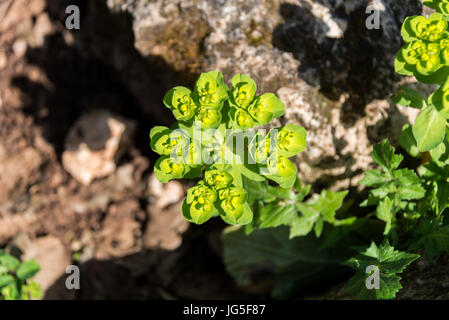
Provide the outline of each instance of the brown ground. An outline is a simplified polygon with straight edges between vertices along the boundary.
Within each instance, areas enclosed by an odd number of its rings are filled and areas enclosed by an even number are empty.
[[[179,198],[168,204],[161,200],[171,190],[164,190],[164,194],[153,194],[150,187],[151,166],[156,156],[149,151],[148,134],[154,122],[168,123],[172,121],[167,112],[160,112],[162,95],[175,81],[184,82],[193,76],[170,69],[161,59],[143,58],[134,50],[130,22],[126,16],[113,16],[107,12],[104,4],[88,6],[86,1],[80,3],[81,9],[89,10],[90,20],[103,19],[95,23],[87,22],[84,29],[72,33],[65,29],[60,18],[65,16],[63,1],[27,0],[11,1],[0,1],[0,247],[6,246],[13,251],[38,259],[43,267],[40,276],[48,298],[136,298],[140,299],[155,298],[241,298],[246,296],[236,288],[221,262],[217,239],[223,225],[217,222],[200,228],[186,225],[179,214]],[[114,174],[85,186],[73,179],[62,167],[61,157],[67,132],[83,111],[99,107],[137,121],[138,128],[134,144],[129,145]],[[63,290],[65,265],[77,263],[81,266],[81,290],[72,295]],[[100,59],[104,52],[109,52],[104,60]],[[105,23],[110,29],[101,29]]]
[[[148,133],[153,124],[168,124],[174,120],[162,106],[161,99],[166,90],[177,84],[191,84],[196,75],[193,67],[176,70],[159,57],[142,57],[134,48],[130,16],[110,14],[102,1],[80,1],[81,10],[87,13],[81,30],[72,32],[64,28],[66,1],[44,0],[0,0],[0,247],[6,247],[18,254],[23,253],[25,258],[35,258],[43,265],[39,279],[46,290],[45,298],[116,299],[145,299],[200,298],[235,299],[252,297],[237,288],[222,264],[219,237],[223,224],[215,221],[199,227],[186,225],[179,212],[180,197],[171,200],[170,195],[184,192],[188,183],[163,187],[157,184],[151,174],[151,167],[156,158],[149,150]],[[135,141],[128,146],[114,174],[84,186],[71,177],[62,166],[61,158],[64,150],[64,140],[69,130],[82,113],[93,108],[103,108],[137,122]],[[443,256],[435,266],[415,264],[405,276],[400,298],[448,298],[449,287],[448,260]],[[81,290],[71,293],[64,290],[64,268],[73,262],[81,267]],[[321,298],[343,298],[340,285]]]

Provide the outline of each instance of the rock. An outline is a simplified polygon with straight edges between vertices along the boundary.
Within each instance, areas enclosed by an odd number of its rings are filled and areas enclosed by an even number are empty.
[[[158,181],[153,173],[148,180],[148,187],[147,191],[150,204],[147,209],[148,217],[148,222],[144,233],[143,240],[144,246],[148,248],[157,249],[173,250],[179,247],[182,242],[182,235],[188,228],[188,222],[182,217],[181,210],[182,201],[185,196],[185,190],[183,186],[180,182],[174,180],[164,184]]]
[[[27,231],[29,228],[37,219],[36,217],[31,217],[20,215],[11,215],[13,216],[0,217],[0,246],[5,243],[10,239],[23,232]]]
[[[36,239],[27,246],[21,260],[35,259],[39,264],[41,268],[33,280],[42,286],[41,288],[46,298],[53,299],[72,299],[75,291],[70,291],[65,288],[65,281],[61,281],[64,276],[67,267],[72,264],[70,256],[62,243],[58,238],[51,236],[48,236]],[[45,292],[51,287],[52,294],[50,296]],[[56,282],[58,284],[58,288],[54,287]]]
[[[143,243],[146,248],[155,249],[173,250],[179,247],[182,243],[182,234],[188,229],[189,224],[181,214],[181,208],[182,202],[179,202],[167,208],[163,209],[155,205],[148,206],[147,210],[149,218],[143,239]]]
[[[81,117],[74,125],[69,132],[65,142],[65,151],[63,152],[62,159],[64,169],[70,173],[74,178],[84,185],[88,185],[96,178],[106,177],[115,171],[116,166],[116,162],[126,150],[132,140],[133,134],[136,126],[134,122],[112,114],[108,111],[104,110],[95,110],[81,116]]]
[[[401,44],[400,28],[404,17],[422,13],[422,6],[419,0],[408,0],[401,3],[395,0],[384,0],[380,9],[380,29],[369,30],[365,27],[366,9],[371,1],[296,0],[240,1],[236,0],[220,1],[166,0],[151,1],[139,0],[108,0],[108,6],[114,12],[126,12],[132,14],[136,48],[143,55],[153,59],[155,55],[162,57],[175,67],[191,71],[189,64],[195,63],[200,71],[221,70],[229,83],[233,74],[244,73],[254,77],[260,92],[274,91],[284,100],[287,109],[284,117],[273,124],[278,125],[290,122],[303,125],[308,133],[308,149],[295,160],[301,167],[300,177],[306,182],[314,182],[321,186],[356,186],[358,175],[373,166],[370,156],[372,145],[387,137],[397,144],[401,125],[414,118],[413,112],[403,108],[399,108],[390,101],[390,97],[398,86],[400,77],[395,75],[393,65],[394,57]],[[178,25],[184,26],[191,35],[186,40],[185,31],[174,32]]]
[[[43,13],[38,16],[37,16],[35,24],[33,30],[33,35],[31,43],[34,47],[39,47],[43,45],[44,43],[45,37],[49,34],[54,31],[54,28],[47,13]]]
[[[46,0],[7,0],[0,4],[0,33],[3,31],[8,29],[38,14],[44,10],[46,6]]]
[[[185,191],[183,186],[179,181],[173,180],[165,184],[161,183],[153,173],[148,180],[148,193],[150,197],[150,201],[155,204],[155,206],[162,209],[172,204],[179,202],[185,195]]]
[[[1,53],[0,51],[0,70],[4,69],[6,67],[7,63],[7,58],[6,54],[2,51]],[[0,106],[1,108],[1,104]]]
[[[17,39],[13,44],[12,49],[13,47],[14,54],[15,54],[17,58],[22,58],[25,54],[27,50],[27,44],[26,40],[22,39]]]
[[[39,176],[38,170],[43,161],[41,155],[34,149],[30,147],[24,149],[17,154],[13,155],[8,155],[6,150],[0,146],[0,201],[12,200],[16,197],[24,192],[26,188],[32,181],[34,175]]]
[[[109,209],[101,230],[97,235],[97,249],[95,257],[98,259],[104,259],[112,257],[119,257],[134,253],[138,250],[136,239],[140,225],[135,219],[141,209],[139,205],[136,201],[130,200],[120,203],[111,205]]]

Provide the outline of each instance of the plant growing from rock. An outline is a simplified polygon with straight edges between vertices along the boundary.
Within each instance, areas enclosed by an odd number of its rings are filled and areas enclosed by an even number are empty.
[[[268,179],[277,183],[283,188],[291,188],[297,179],[297,168],[289,159],[306,149],[306,132],[302,126],[290,124],[271,130],[267,134],[249,129],[267,124],[275,118],[284,115],[285,105],[273,93],[256,94],[257,86],[250,77],[240,74],[233,76],[231,89],[225,84],[222,73],[215,71],[200,74],[193,90],[183,87],[176,87],[167,92],[163,100],[166,107],[171,110],[178,123],[171,128],[159,126],[153,128],[150,133],[151,146],[154,151],[161,155],[154,167],[156,177],[162,182],[167,182],[173,179],[204,177],[195,186],[189,189],[182,207],[184,217],[190,222],[201,224],[213,217],[220,216],[226,223],[244,225],[252,223],[254,215],[248,200],[250,190],[244,187],[249,180],[264,185]]]
[[[428,17],[419,16],[407,17],[402,27],[402,35],[405,45],[398,53],[395,62],[395,70],[402,75],[414,76],[419,82],[440,86],[429,97],[404,86],[393,99],[396,103],[422,110],[414,124],[403,126],[400,144],[412,157],[421,158],[421,164],[416,168],[404,168],[404,158],[386,140],[373,147],[372,158],[380,169],[367,171],[360,183],[370,190],[368,198],[359,205],[364,208],[376,208],[370,214],[356,217],[349,215],[350,201],[343,203],[344,194],[325,191],[306,200],[306,195],[310,187],[296,184],[294,190],[274,196],[262,188],[256,197],[258,213],[252,228],[244,235],[241,231],[225,232],[223,236],[227,269],[241,285],[250,285],[249,271],[269,265],[268,270],[274,275],[272,295],[276,297],[286,297],[314,281],[318,281],[331,274],[336,275],[339,271],[336,265],[345,265],[355,269],[355,276],[345,285],[345,292],[356,298],[365,299],[393,299],[402,287],[400,275],[408,265],[421,256],[411,252],[421,249],[422,256],[433,263],[436,256],[449,251],[449,219],[447,214],[449,203],[449,140],[447,121],[449,117],[449,0],[430,0],[423,3],[438,11]],[[369,287],[366,282],[377,274],[379,288]],[[270,231],[254,230],[272,226],[286,226]],[[301,235],[301,242],[287,239]],[[335,219],[335,207],[340,216],[345,219]],[[253,243],[258,243],[256,254]],[[352,253],[347,251],[348,247],[354,248]],[[315,236],[308,234],[314,229]],[[325,227],[323,221],[329,222]]]
[[[433,0],[423,2],[438,11],[428,17],[415,16],[405,19],[401,32],[405,43],[396,56],[395,69],[399,74],[411,76],[426,84],[436,84],[440,87],[428,97],[404,86],[393,99],[397,104],[422,109],[414,125],[403,126],[400,144],[411,156],[421,158],[421,164],[416,168],[406,168],[403,154],[399,153],[385,140],[373,148],[372,159],[380,168],[367,171],[359,183],[368,189],[368,197],[358,205],[365,210],[363,214],[353,214],[354,200],[344,200],[348,192],[323,190],[319,193],[310,194],[311,186],[305,185],[298,179],[296,166],[288,159],[306,150],[306,131],[300,126],[290,124],[271,130],[267,133],[253,130],[257,126],[265,125],[275,118],[284,115],[284,105],[274,94],[268,93],[257,96],[257,86],[251,78],[240,74],[233,77],[231,89],[227,87],[220,72],[213,71],[200,76],[193,91],[183,87],[175,87],[166,94],[164,102],[179,122],[171,128],[155,127],[150,132],[152,149],[161,155],[154,168],[157,178],[164,183],[172,179],[203,177],[195,186],[189,189],[182,207],[184,218],[199,224],[219,215],[226,223],[237,226],[228,227],[223,233],[224,259],[227,269],[240,285],[251,286],[251,272],[257,270],[272,275],[272,296],[284,299],[309,284],[347,272],[344,265],[355,270],[355,276],[345,285],[345,291],[357,299],[393,299],[402,287],[400,273],[420,256],[412,252],[420,249],[431,262],[442,252],[449,252],[449,221],[447,215],[449,203],[449,139],[447,122],[449,115],[449,0]],[[366,283],[377,271],[379,288],[368,287]]]

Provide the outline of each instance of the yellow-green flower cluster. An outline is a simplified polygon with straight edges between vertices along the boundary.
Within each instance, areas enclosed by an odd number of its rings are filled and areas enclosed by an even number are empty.
[[[423,3],[428,6],[434,9],[438,12],[443,14],[447,16],[449,16],[449,0],[425,0]]]
[[[233,122],[233,127],[236,129],[246,130],[255,126],[267,124],[275,118],[283,115],[285,111],[285,107],[281,100],[272,93],[265,93],[260,96],[256,96],[257,87],[255,82],[248,76],[241,74],[236,74],[232,80],[232,88],[230,96],[230,116]]]
[[[233,184],[234,179],[230,173],[223,171],[213,169],[205,172],[204,180],[200,181],[197,185],[189,189],[182,208],[184,217],[189,221],[194,223],[201,224],[213,217],[219,215],[226,222],[232,224],[244,224],[249,223],[252,219],[252,212],[247,202],[247,193],[244,189]]]
[[[285,188],[293,187],[298,172],[295,166],[288,158],[304,150],[306,146],[306,133],[301,126],[287,125],[279,130],[273,130],[257,144],[252,156],[250,150],[252,132],[243,132],[255,126],[268,124],[271,120],[284,114],[285,106],[273,93],[267,93],[256,96],[257,86],[250,77],[240,74],[232,77],[232,89],[229,90],[221,73],[217,71],[211,71],[200,75],[193,90],[181,86],[175,87],[166,93],[163,101],[179,122],[170,129],[162,126],[155,127],[150,131],[151,149],[160,155],[154,166],[154,172],[158,180],[165,183],[173,179],[185,178],[190,179],[198,177],[204,172],[204,178],[189,190],[182,207],[183,216],[189,221],[200,224],[215,216],[219,216],[228,224],[248,224],[253,220],[253,213],[247,200],[249,195],[243,187],[248,180],[260,182],[270,179],[278,183]],[[275,146],[275,151],[270,150],[270,145]]]
[[[259,135],[255,137],[250,148],[256,161],[262,168],[262,173],[270,179],[279,183],[282,187],[287,188],[291,187],[295,183],[297,172],[297,168],[288,158],[296,155],[306,149],[306,140],[307,136],[304,128],[298,125],[289,124],[279,129],[272,129],[264,138]]]
[[[225,101],[228,96],[228,88],[224,82],[223,75],[217,71],[210,71],[201,75],[197,81],[193,93],[189,88],[178,86],[168,91],[163,100],[165,105],[170,109],[177,120],[183,122],[188,122],[197,121],[201,122],[202,128],[205,129],[218,128],[222,118],[221,110]]]
[[[404,47],[398,52],[395,63],[396,71],[401,74],[408,75],[414,75],[423,82],[428,83],[437,83],[441,82],[441,78],[447,76],[447,68],[449,65],[449,34],[447,17],[440,13],[434,13],[428,18],[421,16],[415,16],[409,17],[404,21],[401,32],[403,39],[406,43]]]
[[[151,140],[150,145],[153,151],[162,156],[157,161],[154,167],[154,171],[157,178],[164,183],[174,179],[184,178],[192,169],[198,167],[201,163],[201,158],[200,149],[183,130],[170,130],[169,128],[161,126],[156,126],[151,130],[150,135]]]

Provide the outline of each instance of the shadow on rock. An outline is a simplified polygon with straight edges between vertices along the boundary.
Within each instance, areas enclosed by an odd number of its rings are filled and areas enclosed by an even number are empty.
[[[44,299],[66,299],[71,298],[87,300],[94,299],[244,299],[251,298],[235,286],[232,279],[225,273],[221,259],[210,248],[208,243],[204,239],[203,229],[197,228],[184,235],[183,246],[171,251],[158,249],[147,250],[123,257],[102,260],[92,259],[79,264],[80,276],[80,290],[67,290],[65,284],[68,274],[62,275],[46,292]]]
[[[82,112],[95,108],[103,108],[128,118],[137,120],[136,145],[143,154],[149,155],[148,134],[154,124],[170,125],[174,120],[173,115],[162,105],[162,98],[166,91],[177,84],[191,86],[197,75],[186,71],[175,70],[160,56],[142,56],[134,46],[134,36],[132,28],[132,17],[127,13],[112,13],[107,7],[105,1],[47,1],[47,13],[61,31],[47,35],[42,46],[27,49],[25,58],[27,62],[40,68],[44,74],[44,81],[36,81],[24,76],[16,76],[12,81],[13,85],[20,88],[22,92],[32,98],[23,110],[32,115],[36,123],[42,127],[44,137],[54,146],[59,157],[64,149],[64,140],[70,128]],[[65,7],[70,4],[79,5],[81,13],[81,29],[72,31],[64,30],[66,16]]]
[[[393,63],[395,54],[401,45],[400,30],[402,22],[406,16],[421,13],[421,3],[416,0],[409,0],[401,2],[394,0],[381,1],[384,8],[380,11],[380,29],[368,30],[364,24],[369,15],[365,12],[370,1],[330,1],[322,0],[317,1],[322,8],[319,12],[306,3],[299,5],[284,3],[280,5],[280,13],[285,22],[278,25],[273,32],[273,45],[282,51],[291,52],[301,63],[299,70],[300,77],[312,85],[319,85],[323,94],[332,100],[338,101],[341,95],[345,93],[349,96],[347,100],[353,112],[363,113],[365,105],[376,99],[384,99],[390,95],[394,84],[399,78],[394,72]]]

